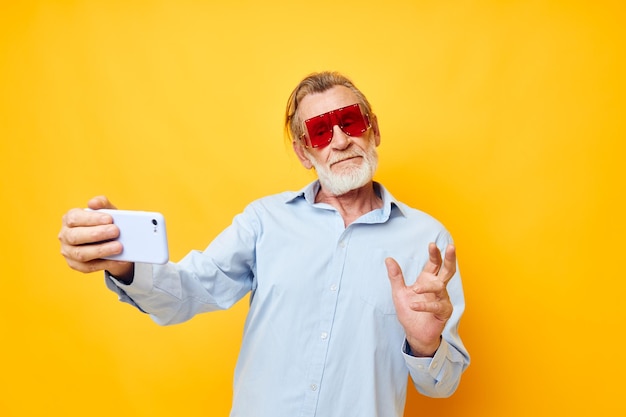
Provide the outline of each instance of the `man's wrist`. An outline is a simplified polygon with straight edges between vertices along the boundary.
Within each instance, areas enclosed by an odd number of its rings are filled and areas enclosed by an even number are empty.
[[[437,351],[441,343],[442,338],[440,337],[436,344],[430,346],[422,347],[416,347],[419,346],[415,343],[412,344],[407,338],[406,347],[406,353],[411,356],[418,357],[433,357]]]
[[[125,285],[131,285],[134,279],[134,263],[128,263],[124,267],[118,270],[107,270],[107,273],[113,278]]]

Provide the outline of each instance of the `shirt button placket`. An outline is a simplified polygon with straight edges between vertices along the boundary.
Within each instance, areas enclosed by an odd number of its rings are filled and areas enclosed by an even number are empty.
[[[329,291],[324,294],[321,306],[321,319],[320,323],[321,327],[319,335],[319,344],[315,351],[312,360],[312,367],[309,372],[309,381],[308,390],[302,415],[314,415],[315,413],[322,380],[322,375],[326,365],[325,358],[329,344],[328,344],[332,330],[342,272],[345,260],[347,244],[347,238],[345,235],[337,242],[336,255],[333,260],[333,266],[331,269],[335,272],[330,274],[333,280],[327,283]]]

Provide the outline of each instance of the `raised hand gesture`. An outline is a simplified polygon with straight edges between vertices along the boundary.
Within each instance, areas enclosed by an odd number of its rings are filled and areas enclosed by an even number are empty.
[[[447,321],[454,310],[447,291],[447,284],[456,272],[456,253],[453,245],[447,245],[443,261],[440,251],[435,243],[430,243],[428,248],[429,254],[429,260],[413,284],[407,287],[401,268],[393,258],[387,258],[385,262],[392,288],[392,295],[398,318],[405,330],[407,341],[414,356],[433,356],[439,346],[442,332]]]

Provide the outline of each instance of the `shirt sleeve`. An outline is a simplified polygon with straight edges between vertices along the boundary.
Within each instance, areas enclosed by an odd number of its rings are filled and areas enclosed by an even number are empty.
[[[463,371],[469,366],[470,358],[467,350],[464,346],[458,333],[459,323],[465,309],[464,293],[457,264],[457,271],[448,283],[447,288],[453,307],[453,312],[442,333],[442,338],[440,346],[432,358],[415,357],[410,354],[410,349],[406,339],[402,351],[411,377],[416,388],[420,393],[432,397],[448,397],[454,393],[459,384]]]
[[[440,345],[433,358],[415,357],[410,354],[410,350],[407,342],[405,341],[402,351],[409,369],[409,373],[416,388],[421,394],[431,397],[448,397],[454,393],[460,381],[461,375],[469,362],[452,346],[443,338]]]
[[[184,322],[199,313],[227,309],[251,291],[255,278],[255,246],[257,231],[254,214],[249,210],[235,217],[233,224],[226,229],[203,251],[192,251],[178,263],[170,262],[164,265],[136,263],[133,282],[129,285],[123,284],[110,275],[105,273],[107,287],[118,294],[120,301],[131,304],[143,312],[148,313],[157,324],[166,325]]]

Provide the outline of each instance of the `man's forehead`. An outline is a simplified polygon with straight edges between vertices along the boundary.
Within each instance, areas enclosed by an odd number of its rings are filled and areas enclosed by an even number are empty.
[[[307,95],[301,100],[299,108],[301,120],[303,120],[340,108],[353,104],[358,103],[358,99],[352,90],[344,86],[335,86],[321,93],[311,93]]]

